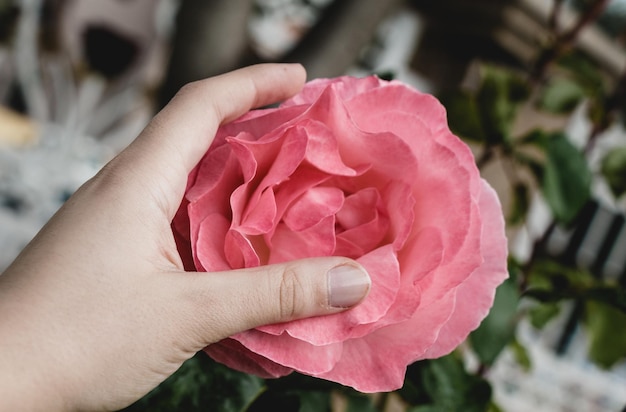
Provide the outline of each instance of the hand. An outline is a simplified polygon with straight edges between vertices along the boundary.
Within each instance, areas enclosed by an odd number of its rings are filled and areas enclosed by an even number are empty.
[[[0,410],[88,410],[119,409],[134,402],[176,371],[182,363],[204,347],[236,333],[260,325],[337,312],[358,303],[369,290],[369,277],[356,262],[338,257],[310,259],[271,266],[209,274],[184,272],[169,225],[182,199],[188,173],[207,150],[219,125],[235,118],[252,108],[281,100],[295,94],[302,86],[306,75],[300,65],[258,65],[185,86],[132,143],[72,196],[1,277],[0,285]],[[352,278],[352,283],[329,281]]]

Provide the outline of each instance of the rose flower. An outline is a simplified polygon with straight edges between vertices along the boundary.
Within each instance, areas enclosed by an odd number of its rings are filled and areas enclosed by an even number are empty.
[[[402,386],[407,365],[418,360],[443,356],[459,345],[487,314],[492,304],[496,287],[507,277],[506,260],[507,250],[502,213],[496,193],[480,176],[469,148],[449,131],[444,107],[433,97],[395,81],[387,82],[373,76],[359,79],[350,77],[314,80],[306,84],[302,92],[276,108],[253,111],[220,128],[214,142],[190,176],[186,194],[172,225],[181,254],[196,270],[211,272],[262,265],[309,257],[338,255],[355,259],[369,272],[372,282],[370,293],[361,304],[342,313],[265,326],[241,333],[204,349],[211,357],[235,369],[265,377],[279,377],[294,371],[347,385],[363,392],[391,391]]]

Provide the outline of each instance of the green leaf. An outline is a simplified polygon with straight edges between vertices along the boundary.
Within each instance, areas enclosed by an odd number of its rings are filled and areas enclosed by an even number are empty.
[[[527,350],[516,338],[511,343],[510,347],[517,363],[521,366],[524,371],[529,371],[531,368],[531,360]]]
[[[540,108],[549,112],[562,114],[571,112],[585,96],[585,89],[576,82],[570,79],[558,77],[551,79],[542,92],[539,103]]]
[[[560,305],[553,302],[548,303],[538,304],[530,308],[528,313],[530,322],[533,327],[540,330],[544,328],[548,324],[550,320],[554,319],[560,312]]]
[[[592,176],[583,153],[573,146],[563,133],[554,133],[547,142],[546,153],[547,157],[543,175],[542,192],[556,220],[564,225],[568,225],[575,219],[579,212],[589,199]]]
[[[489,383],[481,377],[467,372],[461,359],[455,352],[442,358],[417,362],[408,367],[404,386],[398,393],[406,403],[415,407],[407,410],[423,412],[429,411],[446,412],[451,411],[486,412],[490,403],[492,391]],[[412,389],[407,398],[407,387],[410,383]]]
[[[563,55],[556,61],[558,66],[567,70],[575,81],[580,85],[588,97],[600,99],[606,94],[606,88],[605,83],[598,65],[593,62],[585,55],[579,52],[574,51]]]
[[[423,383],[434,404],[438,411],[451,411],[482,412],[486,410],[491,399],[492,392],[489,383],[482,378],[468,373],[465,369],[462,361],[453,354],[437,359],[429,361],[423,372]]]
[[[601,163],[601,172],[616,198],[622,196],[626,191],[626,147],[617,147],[607,153]]]
[[[297,393],[300,402],[300,406],[298,412],[313,412],[330,411],[330,392],[316,391],[299,391],[295,393]]]
[[[513,280],[510,277],[497,288],[494,303],[488,315],[476,330],[470,334],[470,342],[479,359],[483,364],[490,365],[494,362],[500,353],[514,338],[517,319],[517,310],[519,298],[517,288]]]
[[[485,133],[482,126],[479,109],[475,97],[468,92],[460,91],[442,97],[442,102],[446,108],[449,127],[453,132],[461,137],[472,141],[483,142],[486,140]]]
[[[378,412],[371,397],[363,394],[352,393],[347,395],[347,407],[345,412]]]
[[[491,145],[501,144],[510,141],[511,128],[519,106],[528,97],[529,88],[525,81],[518,75],[511,70],[494,66],[485,65],[481,69],[482,81],[481,86],[476,96],[476,100],[481,117],[481,122],[487,143]]]
[[[533,145],[540,148],[544,151],[548,141],[550,135],[546,131],[539,129],[533,129],[523,136],[516,140],[517,145]]]
[[[129,412],[144,411],[156,412],[177,411],[204,411],[208,410],[220,412],[237,412],[246,410],[251,403],[265,390],[263,379],[232,370],[226,366],[216,363],[203,353],[199,353],[183,364],[180,369],[164,382],[143,398],[124,410]]]
[[[603,303],[594,301],[587,303],[585,325],[590,338],[589,356],[592,361],[604,368],[610,368],[618,362],[626,358],[626,313]]]

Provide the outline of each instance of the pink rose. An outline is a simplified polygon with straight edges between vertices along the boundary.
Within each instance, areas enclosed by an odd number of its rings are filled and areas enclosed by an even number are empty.
[[[196,269],[207,272],[255,266],[308,257],[338,255],[354,258],[367,269],[372,279],[371,292],[361,305],[339,314],[265,326],[239,334],[204,349],[212,358],[233,368],[265,377],[279,377],[295,371],[352,386],[362,392],[390,391],[402,387],[407,365],[420,359],[441,357],[459,345],[487,314],[493,302],[495,289],[507,276],[506,262],[507,250],[501,207],[494,191],[480,176],[469,148],[448,130],[445,110],[435,98],[395,81],[387,82],[372,76],[360,79],[348,77],[310,81],[299,94],[276,108],[253,111],[220,128],[213,144],[191,175],[183,204],[173,223],[182,256],[191,260]]]

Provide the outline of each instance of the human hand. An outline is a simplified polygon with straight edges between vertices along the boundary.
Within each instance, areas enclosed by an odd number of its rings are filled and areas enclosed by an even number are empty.
[[[261,325],[338,312],[358,303],[369,291],[370,279],[358,263],[341,257],[317,258],[264,267],[208,274],[185,272],[169,225],[183,197],[187,175],[207,150],[219,125],[235,118],[252,108],[287,98],[300,90],[306,77],[303,68],[297,65],[258,65],[188,85],[153,120],[137,139],[73,195],[0,278],[0,410],[100,410],[119,409],[134,402],[172,374],[182,363],[204,347],[236,333]]]

